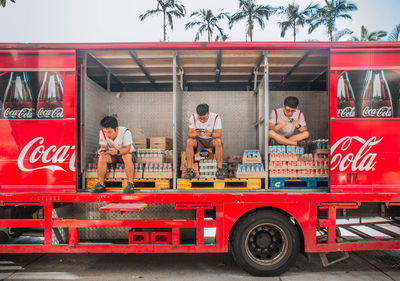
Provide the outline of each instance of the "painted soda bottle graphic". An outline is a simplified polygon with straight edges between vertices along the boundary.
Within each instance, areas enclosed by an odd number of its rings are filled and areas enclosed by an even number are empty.
[[[354,93],[348,77],[348,73],[346,72],[339,78],[338,82],[337,91],[337,117],[340,118],[354,118],[355,116],[355,112]]]
[[[57,74],[53,72],[45,72],[44,79],[39,92],[38,99],[37,107],[37,111],[36,115],[38,119],[63,119],[63,86],[61,78]]]
[[[389,88],[383,71],[367,71],[366,76],[364,83],[363,90],[362,111],[361,113],[363,118],[389,118],[393,117],[393,110],[391,93]]]
[[[3,102],[3,106],[2,117],[5,119],[30,119],[34,118],[34,111],[32,103],[32,93],[30,85],[30,78],[29,73],[25,72],[12,72],[8,83],[6,89]]]

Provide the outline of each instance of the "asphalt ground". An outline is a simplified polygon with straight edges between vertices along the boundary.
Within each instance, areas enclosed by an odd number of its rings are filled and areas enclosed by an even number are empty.
[[[400,250],[350,252],[350,257],[346,260],[328,267],[323,266],[318,254],[305,255],[300,254],[295,265],[290,270],[279,277],[259,278],[251,276],[236,265],[230,253],[214,254],[4,254],[0,255],[0,280],[155,280],[227,280],[231,281],[260,280],[304,281],[321,280],[327,281],[334,280],[361,280],[365,281],[388,280],[400,280]]]

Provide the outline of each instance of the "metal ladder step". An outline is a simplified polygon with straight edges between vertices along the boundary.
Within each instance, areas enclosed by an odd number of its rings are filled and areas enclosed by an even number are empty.
[[[100,208],[99,211],[140,211],[149,206],[147,205],[149,204],[141,202],[137,202],[135,203],[111,203],[107,205]]]

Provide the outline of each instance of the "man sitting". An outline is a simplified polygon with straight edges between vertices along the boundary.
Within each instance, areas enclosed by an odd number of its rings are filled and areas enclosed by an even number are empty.
[[[104,182],[105,177],[107,170],[107,165],[111,163],[114,165],[117,163],[124,163],[125,167],[125,171],[128,179],[128,186],[122,191],[125,193],[134,193],[134,185],[133,181],[134,175],[134,160],[135,162],[134,148],[132,144],[132,136],[130,131],[126,127],[118,126],[118,122],[116,118],[111,116],[105,116],[100,123],[102,128],[99,133],[99,140],[100,148],[98,151],[99,156],[97,174],[98,172],[98,182],[92,190],[92,193],[102,193],[107,191]]]
[[[223,154],[222,139],[221,141],[222,133],[222,126],[221,119],[218,114],[209,111],[209,106],[206,104],[199,104],[196,109],[197,114],[192,115],[189,120],[188,138],[186,148],[187,168],[187,172],[184,178],[191,179],[195,178],[195,172],[193,168],[193,160],[194,150],[196,147],[198,152],[206,148],[215,148],[215,153],[218,165],[218,169],[216,173],[216,178],[220,179],[224,179],[224,172],[222,168]]]
[[[299,141],[309,138],[309,132],[308,132],[305,120],[304,115],[301,111],[297,109],[299,102],[297,97],[290,96],[285,99],[283,107],[278,109],[275,109],[271,112],[269,122],[269,138],[275,140],[278,144],[289,145],[297,145]],[[297,129],[297,133],[295,132]]]

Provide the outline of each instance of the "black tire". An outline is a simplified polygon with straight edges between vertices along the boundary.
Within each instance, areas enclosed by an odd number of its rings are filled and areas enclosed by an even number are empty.
[[[232,238],[232,248],[233,256],[236,262],[242,269],[255,276],[277,276],[288,270],[295,262],[299,251],[300,245],[299,234],[295,226],[288,217],[276,211],[264,210],[260,210],[243,217],[235,228]]]

